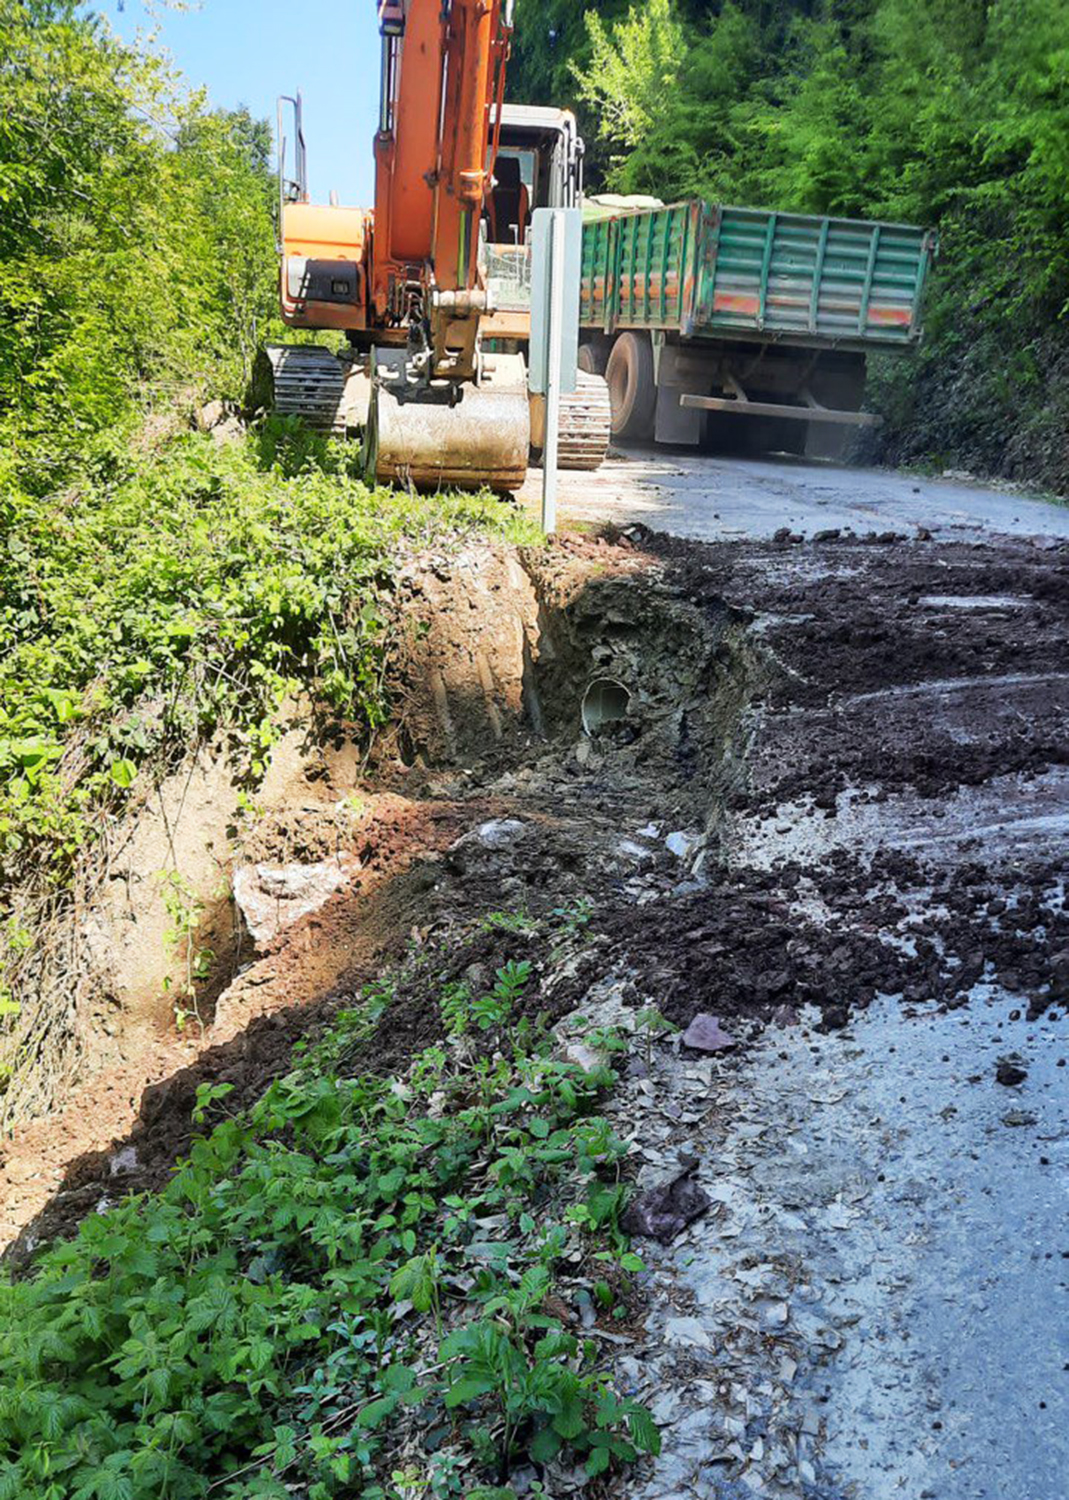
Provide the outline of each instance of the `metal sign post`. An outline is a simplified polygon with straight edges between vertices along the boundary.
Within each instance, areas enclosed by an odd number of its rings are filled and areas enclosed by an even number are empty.
[[[577,381],[582,235],[582,211],[570,209],[541,209],[533,214],[530,368],[530,389],[545,398],[542,524],[547,535],[556,531],[557,475],[561,395],[576,391]]]

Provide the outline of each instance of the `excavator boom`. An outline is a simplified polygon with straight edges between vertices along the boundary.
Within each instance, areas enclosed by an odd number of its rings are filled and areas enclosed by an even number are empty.
[[[369,292],[372,327],[405,332],[404,357],[384,344],[375,354],[368,447],[380,477],[459,482],[483,481],[499,488],[518,488],[526,471],[529,436],[525,369],[516,355],[483,360],[479,337],[481,321],[491,307],[479,263],[480,223],[493,178],[493,146],[487,148],[492,110],[502,97],[512,18],[498,0],[379,0],[383,54],[380,122],[375,144],[376,195]]]

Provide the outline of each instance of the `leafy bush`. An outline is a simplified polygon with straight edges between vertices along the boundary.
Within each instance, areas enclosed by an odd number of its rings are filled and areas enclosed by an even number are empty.
[[[164,455],[135,462],[119,480],[88,480],[61,498],[21,497],[8,520],[8,556],[21,564],[20,584],[0,600],[0,631],[7,645],[0,664],[0,878],[11,877],[28,849],[46,840],[60,865],[81,845],[91,809],[129,787],[140,763],[162,750],[183,755],[189,744],[227,723],[243,734],[254,773],[270,741],[272,713],[284,695],[302,687],[350,720],[373,726],[384,719],[382,591],[390,576],[392,546],[467,526],[512,527],[515,512],[492,499],[421,498],[368,488],[345,474],[311,466],[292,478],[256,465],[262,438],[223,446],[193,434],[169,445]],[[74,779],[64,757],[76,741],[82,770]]]
[[[168,1189],[88,1217],[74,1241],[46,1251],[29,1281],[0,1284],[0,1497],[5,1500],[176,1500],[216,1494],[228,1500],[306,1493],[313,1500],[344,1494],[390,1495],[389,1464],[407,1410],[409,1432],[439,1427],[468,1482],[446,1483],[443,1455],[426,1461],[440,1495],[468,1493],[471,1462],[501,1484],[524,1453],[541,1463],[569,1446],[592,1475],[658,1447],[657,1432],[644,1409],[615,1396],[596,1362],[596,1352],[545,1310],[557,1263],[576,1246],[576,1231],[545,1216],[596,1190],[599,1174],[623,1149],[591,1112],[612,1078],[555,1061],[545,1034],[531,1027],[494,1030],[487,1083],[473,1085],[466,1050],[425,1052],[404,1081],[340,1074],[331,1062],[371,1036],[386,1003],[381,987],[244,1118],[224,1118],[226,1088],[202,1087],[196,1114],[219,1121],[192,1149]],[[505,1058],[506,1034],[521,1039]],[[509,1167],[522,1159],[522,1181]]]
[[[8,477],[45,494],[81,467],[95,434],[106,432],[123,416],[185,393],[213,389],[236,396],[249,375],[256,345],[275,319],[275,264],[269,129],[244,112],[210,112],[154,57],[117,40],[102,20],[71,0],[0,0],[0,399],[0,481]]]
[[[301,694],[360,734],[385,721],[389,695],[383,679],[391,576],[397,551],[477,530],[527,537],[531,532],[512,507],[489,497],[415,496],[368,487],[348,474],[352,456],[344,445],[310,438],[289,423],[270,423],[246,439],[224,445],[193,432],[145,454],[114,453],[60,496],[13,495],[6,516],[6,588],[0,591],[0,942],[0,1090],[9,1105],[34,1084],[35,1036],[46,1030],[57,1046],[67,1032],[49,1014],[36,977],[36,931],[25,911],[47,909],[87,860],[109,817],[187,757],[191,748],[226,730],[232,756],[254,785],[274,744],[281,701]]]

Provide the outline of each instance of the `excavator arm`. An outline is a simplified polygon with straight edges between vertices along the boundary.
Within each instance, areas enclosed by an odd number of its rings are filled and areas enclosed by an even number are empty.
[[[399,327],[422,323],[428,332],[434,376],[466,380],[475,376],[478,322],[487,309],[486,290],[480,283],[478,255],[480,220],[491,188],[496,142],[487,150],[493,106],[501,104],[511,31],[511,6],[487,0],[380,0],[379,15],[383,49],[380,122],[375,144],[376,200],[371,294],[375,324]]]

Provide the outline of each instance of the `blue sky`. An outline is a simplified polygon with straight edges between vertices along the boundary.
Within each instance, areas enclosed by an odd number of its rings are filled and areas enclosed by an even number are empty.
[[[369,205],[373,202],[373,139],[378,120],[379,50],[376,0],[203,0],[199,6],[182,12],[153,7],[159,23],[159,41],[192,85],[207,85],[213,103],[226,108],[244,104],[255,114],[274,121],[276,95],[302,90],[312,198],[325,202],[330,189],[337,188],[342,203]],[[95,0],[93,5],[124,38],[153,28],[153,21],[142,0],[125,0],[125,11],[119,11],[119,0]]]

